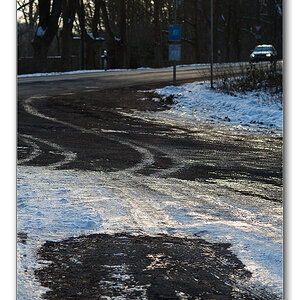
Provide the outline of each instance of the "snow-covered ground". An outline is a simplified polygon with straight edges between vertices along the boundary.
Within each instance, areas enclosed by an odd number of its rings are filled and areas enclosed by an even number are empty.
[[[164,88],[156,90],[156,93],[164,97],[174,95],[174,100],[176,104],[172,106],[171,110],[159,114],[164,116],[164,117],[194,121],[201,121],[239,126],[246,128],[255,129],[259,128],[264,129],[283,130],[283,107],[282,102],[278,101],[269,94],[263,91],[259,92],[255,91],[242,94],[241,93],[236,96],[232,96],[210,88],[210,83],[206,82],[196,82],[180,86],[168,86]]]
[[[242,195],[236,195],[228,190],[224,193],[224,182],[217,182],[213,185],[170,178],[159,178],[134,175],[130,172],[116,173],[88,172],[69,170],[58,170],[41,167],[18,166],[17,201],[18,218],[17,231],[27,233],[27,243],[18,243],[18,299],[39,299],[45,289],[40,286],[33,274],[34,270],[45,263],[36,259],[36,252],[39,246],[47,240],[60,240],[68,237],[91,233],[106,233],[127,232],[133,234],[147,234],[152,235],[164,233],[190,237],[198,235],[212,242],[229,242],[233,245],[232,249],[253,274],[250,284],[263,286],[278,295],[282,295],[282,217],[282,204]],[[194,83],[181,86],[171,86],[155,91],[163,96],[174,95],[176,103],[170,110],[156,113],[158,117],[177,122],[187,121],[193,123],[201,121],[208,122],[220,122],[224,124],[257,129],[258,127],[282,131],[282,105],[263,100],[265,96],[263,93],[251,93],[234,97],[210,89],[208,83]],[[232,184],[243,184],[234,181]]]
[[[158,178],[143,176],[135,176],[127,174],[108,174],[104,173],[57,170],[50,170],[45,168],[18,166],[18,232],[26,232],[28,236],[26,244],[18,243],[18,291],[19,299],[37,299],[45,289],[40,287],[33,274],[34,269],[42,266],[46,262],[36,260],[35,254],[39,246],[47,240],[57,241],[72,236],[93,233],[111,233],[126,232],[132,234],[145,234],[152,235],[163,233],[183,237],[199,236],[213,242],[232,242],[232,249],[253,274],[253,279],[248,284],[262,286],[280,295],[282,291],[282,208],[280,204],[230,193],[224,194],[222,182],[212,185],[170,178]]]

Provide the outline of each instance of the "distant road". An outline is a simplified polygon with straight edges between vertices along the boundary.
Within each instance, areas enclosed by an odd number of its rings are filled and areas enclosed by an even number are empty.
[[[41,75],[18,78],[18,98],[21,99],[36,95],[54,95],[54,94],[78,91],[82,91],[86,89],[104,89],[128,87],[139,86],[149,86],[158,87],[161,85],[173,84],[173,67],[165,67],[167,68],[149,69],[115,70],[109,70],[105,72],[102,70],[90,72],[86,71],[75,73],[65,73],[42,76]],[[177,66],[176,71],[176,81],[181,84],[186,82],[206,80],[210,79],[210,64],[198,64],[200,65]],[[238,63],[226,63],[214,65],[214,77],[218,74],[224,74],[225,70],[227,75],[233,72],[240,72],[242,66],[245,68],[249,66],[249,62],[242,62]],[[278,68],[282,68],[282,60],[278,64]],[[260,65],[269,66],[269,63],[260,63]]]
[[[20,99],[35,95],[48,95],[79,90],[81,91],[85,89],[103,89],[139,86],[156,86],[169,84],[173,84],[173,70],[172,66],[167,68],[151,69],[121,70],[110,70],[105,72],[101,71],[98,72],[66,73],[52,75],[42,76],[18,77],[18,95]],[[196,65],[177,67],[176,70],[176,75],[177,83],[182,83],[192,81],[210,79],[210,64],[204,64],[202,65]],[[227,68],[231,65],[231,71],[233,68],[238,69],[241,64],[223,64],[215,66],[215,72],[218,70]],[[247,67],[249,63],[240,63]]]
[[[161,68],[159,69],[122,70],[120,71],[110,70],[105,72],[101,71],[97,72],[88,72],[42,76],[22,77],[18,78],[19,97],[21,98],[31,96],[38,94],[54,94],[64,92],[95,88],[100,89],[128,87],[140,85],[165,84],[172,84],[173,76],[173,68]],[[188,66],[190,67],[177,67],[177,81],[180,82],[194,80],[199,80],[203,78],[203,71],[208,70],[207,66],[199,67],[201,66],[194,67]]]

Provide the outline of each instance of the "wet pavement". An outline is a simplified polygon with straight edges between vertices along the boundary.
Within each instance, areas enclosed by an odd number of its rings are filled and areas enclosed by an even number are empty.
[[[282,135],[275,132],[255,132],[213,124],[169,122],[154,115],[156,111],[168,110],[173,99],[158,102],[153,100],[158,97],[145,87],[98,90],[63,94],[56,96],[26,98],[19,102],[18,121],[18,199],[19,265],[23,274],[25,262],[31,264],[34,259],[37,263],[27,271],[27,275],[20,275],[21,283],[25,285],[31,280],[36,280],[37,295],[41,292],[40,285],[45,288],[45,299],[105,299],[109,298],[140,299],[273,299],[280,296],[281,283],[277,276],[280,271],[282,248]]]

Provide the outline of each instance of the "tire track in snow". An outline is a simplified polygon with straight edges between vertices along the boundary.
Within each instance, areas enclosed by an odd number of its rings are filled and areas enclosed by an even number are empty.
[[[26,112],[35,116],[75,129],[85,134],[93,134],[124,145],[127,146],[140,153],[143,158],[141,161],[132,167],[120,171],[110,172],[116,175],[128,173],[133,173],[141,170],[148,166],[154,165],[155,161],[155,157],[149,149],[165,154],[170,158],[174,166],[170,168],[162,170],[159,170],[149,176],[156,177],[163,177],[175,172],[184,167],[179,158],[175,155],[171,155],[159,148],[152,145],[147,145],[147,147],[140,143],[122,139],[113,135],[108,135],[107,130],[103,129],[89,129],[67,122],[48,116],[44,114],[39,111],[34,107],[33,102],[38,99],[47,98],[46,96],[35,97],[35,96],[27,99],[23,101],[23,106]]]
[[[24,101],[23,106],[26,112],[33,115],[53,122],[58,123],[63,125],[77,130],[85,134],[93,134],[124,145],[129,147],[133,149],[141,154],[143,158],[141,162],[132,167],[123,170],[112,172],[115,174],[121,174],[131,172],[135,172],[139,170],[144,168],[145,166],[150,165],[154,163],[154,159],[152,154],[146,149],[129,142],[123,140],[117,137],[110,135],[109,136],[103,132],[99,132],[92,129],[87,129],[77,125],[57,119],[53,117],[50,117],[38,111],[33,105],[33,101],[43,98],[47,98],[44,96],[40,97],[31,97],[25,100]]]
[[[47,141],[28,135],[23,134],[19,134],[19,135],[23,140],[29,144],[35,149],[36,149],[33,154],[26,158],[18,161],[18,163],[22,164],[33,160],[43,153],[42,152],[38,146],[37,143],[41,143],[46,145],[54,149],[54,150],[59,152],[59,155],[63,155],[65,158],[62,160],[58,162],[48,165],[48,167],[53,169],[56,168],[60,167],[76,159],[77,155],[71,151],[67,151],[62,147],[54,143]]]
[[[22,159],[18,159],[18,164],[23,164],[25,163],[33,160],[41,154],[42,152],[38,146],[33,140],[32,142],[31,136],[27,135],[18,134],[18,135],[26,144],[30,145],[33,149],[27,157]]]
[[[152,194],[152,191],[145,189],[145,185],[139,181],[139,178],[133,178],[129,180],[120,180],[113,186],[109,186],[122,204],[127,209],[129,218],[125,220],[125,218],[117,219],[112,218],[108,221],[113,223],[113,226],[110,224],[106,227],[112,227],[115,231],[115,226],[119,227],[117,231],[127,231],[131,233],[149,234],[162,234],[160,233],[169,234],[171,229],[181,227],[180,221],[176,220],[169,212],[165,210],[165,205],[163,205],[161,199],[157,198],[157,194]]]
[[[161,177],[165,177],[173,173],[175,173],[181,169],[183,169],[185,165],[181,160],[178,155],[176,155],[173,151],[172,153],[165,151],[164,152],[161,148],[151,145],[148,144],[146,148],[151,149],[157,152],[165,154],[171,160],[173,167],[172,167],[154,172],[154,173],[149,175],[149,177],[156,177],[154,178]]]
[[[247,205],[247,209],[243,202],[247,201],[246,195],[242,201],[233,201],[233,197],[217,197],[214,201],[213,193],[217,193],[220,188],[214,184],[213,190],[208,184],[205,189],[200,195],[199,192],[205,185],[196,182],[177,180],[179,179],[174,179],[172,183],[161,185],[157,184],[153,181],[149,181],[147,184],[148,188],[152,188],[157,193],[159,193],[163,196],[172,196],[172,203],[177,205],[180,207],[184,207],[188,208],[192,211],[192,215],[196,215],[196,211],[199,215],[199,207],[204,207],[205,207],[202,217],[207,216],[207,211],[214,218],[219,219],[219,214],[227,218],[226,222],[232,222],[233,225],[235,220],[244,220],[245,230],[252,222],[256,225],[249,231],[259,231],[268,233],[268,235],[281,234],[281,227],[278,228],[279,224],[282,220],[281,216],[277,216],[273,214],[270,220],[267,215],[263,218],[257,211],[257,207],[263,207],[263,210],[270,209],[269,204],[251,197],[248,199],[251,199],[251,206]],[[176,190],[176,186],[175,182],[178,182],[179,188]],[[251,209],[248,207],[256,207],[256,210]],[[280,207],[280,204],[273,207]],[[185,202],[181,200],[185,198]],[[201,202],[201,206],[197,201]]]

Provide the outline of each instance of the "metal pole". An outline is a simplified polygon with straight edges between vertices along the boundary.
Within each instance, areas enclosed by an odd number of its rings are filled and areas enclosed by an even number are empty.
[[[174,0],[174,26],[176,25],[177,19],[176,21],[177,17],[177,0]],[[176,85],[176,60],[174,60],[173,69],[173,85]]]
[[[211,29],[210,27],[211,31],[210,37],[211,39],[211,48],[210,46],[211,54],[211,88],[213,88],[213,58],[214,60],[213,55],[213,0],[211,0]]]

